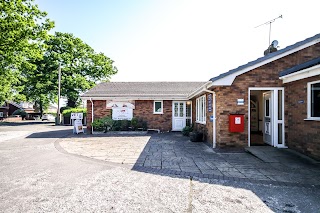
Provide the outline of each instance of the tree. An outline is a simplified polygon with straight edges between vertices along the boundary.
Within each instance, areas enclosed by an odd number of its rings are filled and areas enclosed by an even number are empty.
[[[37,108],[39,108],[42,117],[44,110],[48,108],[49,104],[57,100],[56,83],[56,77],[51,72],[52,67],[47,67],[48,63],[47,63],[45,58],[38,60],[31,61],[29,62],[35,65],[36,69],[33,69],[33,67],[23,66],[23,71],[20,80],[20,84],[23,85],[23,90],[22,88],[21,93],[25,96],[27,100],[34,103]]]
[[[47,19],[44,19],[48,13],[39,10],[37,5],[33,5],[33,0],[1,0],[0,3],[0,80],[0,104],[7,100],[18,94],[22,87],[15,87],[15,85],[19,85],[19,77],[21,73],[21,65],[28,66],[34,70],[35,66],[27,60],[29,59],[41,59],[42,56],[41,51],[41,46],[43,45],[43,41],[48,38],[47,31],[53,28],[54,23]]]
[[[47,69],[42,71],[47,75],[51,75],[50,81],[51,80],[55,79],[55,85],[51,85],[53,90],[57,91],[58,77],[58,65],[60,61],[62,67],[61,78],[61,95],[68,98],[68,106],[75,107],[79,100],[79,95],[91,88],[99,81],[107,81],[113,75],[117,73],[117,68],[113,65],[113,61],[102,53],[96,53],[88,44],[84,43],[81,39],[76,37],[71,34],[67,33],[56,32],[49,40],[45,42],[47,48],[42,61],[43,65]]]

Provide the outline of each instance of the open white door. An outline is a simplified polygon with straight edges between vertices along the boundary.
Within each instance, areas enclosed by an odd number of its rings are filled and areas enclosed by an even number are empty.
[[[272,132],[273,126],[273,104],[272,95],[272,91],[267,92],[263,93],[264,112],[263,123],[264,123],[264,127],[263,134],[264,142],[272,146],[273,146],[273,136],[272,138],[273,130]]]

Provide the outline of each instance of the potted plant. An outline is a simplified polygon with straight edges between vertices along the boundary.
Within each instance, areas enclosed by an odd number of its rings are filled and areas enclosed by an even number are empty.
[[[203,137],[203,133],[198,131],[192,131],[194,132],[190,132],[190,141],[195,142],[202,142]]]

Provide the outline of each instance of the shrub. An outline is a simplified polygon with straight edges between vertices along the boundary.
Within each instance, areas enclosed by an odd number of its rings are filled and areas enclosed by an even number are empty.
[[[62,113],[63,115],[63,116],[67,117],[71,117],[71,113],[83,113],[84,117],[85,117],[87,113],[87,109],[85,108],[66,108],[68,109],[64,109]]]
[[[93,126],[94,130],[101,131],[104,129],[104,124],[102,120],[100,119],[95,119],[92,123],[92,128]]]
[[[189,133],[193,131],[193,127],[191,126],[187,126],[183,128],[182,133],[184,136],[188,136],[191,134]]]
[[[131,125],[131,122],[127,120],[121,120],[120,125],[122,131],[127,131],[128,130],[130,125]]]
[[[106,133],[109,129],[111,129],[114,123],[114,122],[111,118],[107,116],[107,117],[102,118],[98,119],[95,119],[92,124],[92,126],[93,126],[95,130],[102,131],[103,129]]]
[[[138,121],[139,123],[138,118],[134,117],[135,118],[132,118],[131,122],[131,126],[132,130],[137,130],[138,126]]]
[[[121,129],[121,120],[115,120],[113,123],[112,128],[110,128],[114,131],[120,131]]]
[[[72,107],[66,106],[65,107],[61,107],[60,109],[60,113],[63,114],[63,111],[68,109],[72,109]]]
[[[19,109],[15,110],[12,114],[13,115],[20,115],[22,118],[23,119],[28,115],[25,111],[21,109]]]

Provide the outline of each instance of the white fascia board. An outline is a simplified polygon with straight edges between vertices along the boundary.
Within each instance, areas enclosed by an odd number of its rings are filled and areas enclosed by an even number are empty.
[[[115,100],[122,100],[120,101],[129,100],[178,100],[185,101],[190,100],[186,97],[171,97],[167,96],[161,97],[97,97],[91,96],[93,97],[81,97],[82,100]]]
[[[226,76],[222,78],[212,82],[212,86],[231,86],[236,77],[240,75],[250,71],[254,69],[269,63],[274,61],[291,54],[303,49],[304,49],[317,43],[320,42],[320,39],[316,39],[314,40],[309,42],[303,45],[299,46],[295,48],[285,52],[279,55],[273,57],[269,59],[265,60],[261,62],[245,68],[236,72]]]
[[[310,77],[317,76],[315,75],[320,75],[320,65],[316,65],[316,66],[311,67],[294,73],[280,77],[278,78],[280,79],[284,82],[282,83],[287,83],[303,79]]]
[[[210,81],[207,82],[203,85],[190,94],[190,95],[186,98],[191,99],[196,96],[201,94],[210,87],[212,82]]]

